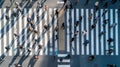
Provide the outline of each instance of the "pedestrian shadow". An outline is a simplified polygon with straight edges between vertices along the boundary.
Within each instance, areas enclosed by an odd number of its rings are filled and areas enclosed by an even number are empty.
[[[0,39],[3,38],[4,34],[5,34],[14,26],[16,22],[13,21],[15,20],[11,20],[11,22],[7,21],[6,23],[9,23],[7,24],[2,28],[0,32],[1,34]],[[3,30],[6,29],[6,31]]]
[[[0,8],[2,8],[3,3],[4,5],[5,0],[1,0],[0,4]]]
[[[24,61],[28,58],[28,54],[27,56],[25,55],[24,54],[18,62],[18,64],[22,65]]]
[[[12,59],[8,66],[8,67],[12,67],[11,66],[15,61],[19,55],[20,53],[20,52],[17,48],[17,53],[16,54]]]
[[[35,60],[35,54],[30,60],[27,66],[28,67],[34,67],[35,64],[37,60]]]
[[[32,7],[36,1],[31,1],[33,2],[27,2],[27,4],[22,8],[32,8]]]

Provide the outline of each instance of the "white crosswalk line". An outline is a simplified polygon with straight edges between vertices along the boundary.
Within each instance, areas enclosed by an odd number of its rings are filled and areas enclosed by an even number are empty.
[[[0,57],[2,54],[2,45],[0,45]],[[2,25],[1,21],[2,21],[0,17],[0,30],[2,29]],[[3,16],[2,15],[1,10],[0,8],[0,15],[1,16]],[[0,44],[2,44],[1,40],[3,39],[0,39]],[[1,32],[0,35],[1,37]]]
[[[26,27],[28,22],[27,21],[27,9],[24,9],[24,16],[23,21],[24,19],[23,24],[24,24],[23,28],[25,28]],[[24,34],[25,32],[24,37],[25,42],[24,47],[26,48],[28,44],[27,38],[28,32],[27,34],[27,29],[25,29]],[[32,45],[32,43],[30,43],[30,48]],[[30,40],[30,42],[31,42],[31,41]],[[30,54],[31,56],[31,53]]]
[[[78,32],[79,30],[78,35],[76,37],[77,45],[76,43],[77,49],[77,54],[78,56],[80,52],[78,51],[80,50],[79,47],[80,42],[79,41],[79,33],[80,35],[79,31],[80,33],[79,28],[78,26],[76,29]],[[76,21],[79,21],[79,9],[76,9]]]
[[[109,37],[108,38],[109,33],[108,32],[109,32],[108,28],[108,24],[107,23],[105,29],[107,33],[106,34],[105,38],[106,37],[105,41],[106,39],[106,45],[103,47],[107,47],[104,49],[108,50],[109,49],[107,40]],[[105,15],[105,19],[108,19],[108,11]],[[108,23],[109,23],[109,22],[108,21]],[[110,21],[110,23],[111,23],[111,22]]]
[[[36,8],[34,8],[34,21],[36,24],[37,20],[37,16],[36,18],[37,14],[36,11],[37,13]],[[38,25],[35,24],[35,29],[34,30],[38,31]],[[38,48],[36,44],[35,51],[36,54],[38,52]],[[38,35],[36,34],[34,34],[32,35],[35,36],[35,39],[38,39]],[[32,40],[33,40],[34,37],[32,37],[31,41]],[[34,44],[33,41],[32,44]]]
[[[53,39],[53,34],[52,36],[53,33],[52,28],[54,24],[52,26],[52,16],[51,18],[52,13],[52,9],[50,7],[49,9],[49,27],[50,25],[49,34],[49,40],[47,41],[50,41],[50,55],[54,54],[53,53],[53,41],[52,43]]]
[[[9,28],[11,28],[9,31],[8,32],[9,37],[8,38],[9,42],[8,43],[9,45],[12,40],[13,39],[12,34],[13,34],[12,31],[13,30],[11,27],[12,25],[11,18],[9,21]],[[12,48],[14,47],[10,46],[9,55],[10,56],[12,56],[12,51],[13,53]],[[11,10],[9,10],[9,18],[11,14]]]
[[[86,9],[86,29],[88,33],[89,31],[89,26],[88,17],[89,13],[88,15],[88,9]],[[90,47],[89,43],[86,47],[86,55],[89,55],[89,47],[90,49],[89,45]],[[86,34],[86,38],[88,41],[89,37],[89,34]]]
[[[101,55],[104,55],[104,40],[103,42],[104,39],[102,35],[101,38]],[[103,24],[103,18],[102,16],[100,22],[101,23],[100,27],[101,25],[101,31],[104,31],[102,24]],[[101,9],[100,11],[101,17],[103,12],[103,9]]]
[[[55,55],[59,54],[58,53],[58,47],[57,43],[58,45],[58,40],[56,40],[57,41],[53,41],[55,42],[55,46],[54,51],[55,49]],[[54,20],[55,18],[54,23],[54,30],[57,25],[57,16],[55,15],[54,16]],[[57,35],[59,34],[56,32],[54,32],[54,36]],[[55,14],[56,10],[56,8],[54,8],[54,14]],[[53,38],[55,39],[55,37]]]
[[[110,9],[110,19],[111,17],[110,21],[110,25],[114,23],[113,20],[113,9]],[[113,33],[114,29],[112,27],[111,30],[111,34],[110,38],[113,38],[114,36],[114,31]],[[111,43],[112,47],[114,43],[112,41]],[[113,55],[113,54],[114,53],[110,54]]]
[[[98,22],[96,25],[96,55],[99,55],[99,37],[98,39],[99,35],[99,28],[98,27],[99,19],[97,20]],[[96,17],[100,16],[98,14],[98,10],[96,13]]]
[[[115,54],[118,55],[119,55],[119,53],[118,49],[119,51],[118,46],[119,48],[118,44],[119,40],[118,42],[118,35],[119,37],[118,32],[118,24],[115,28],[115,34],[116,32],[115,36],[116,34],[115,41],[116,39],[115,43],[116,41],[115,47],[116,51],[115,49]],[[118,23],[118,12],[117,14],[118,9],[115,9],[115,23],[119,24]]]
[[[94,32],[95,31],[91,30],[91,55],[94,55]],[[93,15],[91,22],[91,26],[93,23],[94,17],[94,13],[92,12],[94,12],[92,8],[91,11],[91,12]]]
[[[7,46],[7,35],[6,33],[3,37],[4,47],[3,46],[4,52],[6,51],[5,47]],[[5,25],[7,21],[5,17],[5,14],[4,17],[3,21],[4,25],[3,26]],[[6,32],[6,26],[4,29],[4,32]],[[4,7],[3,11],[5,12],[6,10]]]
[[[14,37],[14,39],[16,39],[14,43],[14,48],[18,49],[17,48],[17,39],[19,39],[14,36],[14,34],[15,33],[15,34],[16,34],[20,35],[17,33],[17,22],[14,26],[14,31],[15,32],[11,35],[13,35]],[[17,50],[14,50],[14,54],[13,54],[14,56],[17,52]],[[14,23],[16,20],[16,16],[14,19]],[[17,10],[15,9],[14,7],[13,11]]]
[[[39,27],[39,34],[42,34],[42,29],[43,31],[42,24],[42,20],[40,20]],[[39,41],[40,45],[45,46],[43,45],[43,41],[42,37],[44,36],[40,35],[40,43]],[[42,9],[40,9],[38,13],[39,17],[40,15],[39,19],[43,18],[41,17],[42,13]],[[40,52],[40,55],[43,55],[43,48]]]
[[[19,27],[19,35],[22,31],[23,26],[21,13],[19,13],[19,17],[18,21]],[[23,44],[22,43],[22,37],[20,37],[20,44],[19,45]]]
[[[63,59],[62,61],[63,63],[66,62],[70,62],[70,59]],[[57,62],[61,62],[58,58]]]
[[[71,25],[71,29],[72,37],[74,37],[74,9],[72,9],[71,14],[72,21]],[[72,55],[75,55],[75,45],[73,41],[71,45]]]
[[[69,15],[70,11],[71,10],[67,9],[67,35],[66,33],[67,37],[67,41],[66,39],[67,43],[67,52],[70,52],[70,34],[69,36],[70,32],[69,30],[70,26],[69,21],[70,20]]]
[[[48,36],[47,31],[44,35],[44,39],[45,43],[44,41],[45,46],[44,44],[45,48],[45,55],[48,55],[48,48],[47,50],[48,46]],[[47,24],[47,12],[45,10],[45,19],[44,17],[45,21],[45,24]]]
[[[1,17],[2,19],[2,13],[0,8],[0,31],[2,28],[2,22],[1,24],[2,20]],[[1,36],[1,32],[0,34]]]
[[[84,55],[84,51],[85,53],[84,48],[84,44],[83,46],[84,40],[84,36],[82,35],[81,41],[82,39],[81,43],[82,41],[81,48],[81,52],[82,50],[81,54]],[[82,31],[84,31],[84,23],[83,18],[81,23]],[[81,16],[84,16],[84,9],[81,9]]]
[[[6,17],[4,16],[8,15],[6,13],[6,8],[3,9],[4,15],[3,13],[4,17],[3,21],[6,20],[6,23],[5,21],[2,27],[4,27],[7,23]]]
[[[72,67],[69,65],[59,65],[56,67]]]

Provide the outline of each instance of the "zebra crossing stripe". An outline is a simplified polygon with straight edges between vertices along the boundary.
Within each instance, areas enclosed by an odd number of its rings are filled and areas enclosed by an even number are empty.
[[[37,17],[36,11],[37,13],[36,8],[34,8],[34,22],[37,22],[37,18],[36,15]],[[32,39],[31,40],[34,38],[33,35],[34,37],[35,35],[35,39],[39,39],[38,38],[37,34],[34,35],[33,33],[32,35]],[[38,45],[35,45],[35,52],[36,54],[38,50],[38,47],[36,47]],[[37,30],[38,26],[37,28],[38,25],[35,24],[34,27],[35,25],[35,29],[33,29],[37,31],[38,29]],[[30,42],[32,42],[33,45],[33,41]]]
[[[71,29],[72,37],[74,37],[74,9],[72,9],[71,14],[72,23],[71,24]],[[74,42],[72,42],[71,47],[72,55],[76,54],[75,53],[75,46]]]
[[[42,24],[42,20],[41,20],[39,24],[39,31],[40,33],[38,34],[42,34],[42,29],[43,31]],[[41,15],[42,15],[42,9],[40,9],[38,13],[39,17],[40,15],[39,19],[42,19]],[[40,37],[41,41],[40,39],[40,45],[44,46],[43,45],[43,38],[42,40],[43,35],[41,35]],[[43,48],[40,52],[40,55],[43,55],[43,50],[44,50]]]
[[[115,47],[116,45],[115,50],[116,48],[115,52],[117,53],[114,54],[119,55],[119,53],[118,49],[119,51],[118,46],[119,48],[118,43],[118,24],[115,28],[115,34],[116,32],[115,36],[116,34],[115,41],[116,39],[115,43],[116,41]],[[119,24],[118,23],[118,14],[117,13],[118,9],[115,9],[115,23]]]
[[[46,32],[44,35],[44,41],[45,51],[45,55],[48,55],[48,48],[47,50],[48,46],[47,47],[48,43],[48,34]],[[47,24],[47,11],[45,11],[45,19],[44,17],[45,20],[45,24]]]
[[[99,19],[96,20],[98,21],[96,25],[96,30],[95,28],[96,32],[96,55],[99,55],[99,37],[98,39],[99,33],[99,28],[98,27]],[[98,10],[96,13],[96,17],[100,16],[98,14]]]
[[[25,28],[25,25],[26,27],[28,22],[27,21],[27,9],[24,9],[24,14],[23,23],[23,25],[24,23],[23,28]],[[26,40],[25,44],[24,43],[24,47],[27,47],[29,41],[27,41],[27,40],[31,40],[29,39],[27,39],[27,33],[28,35],[27,30],[28,29],[24,29],[24,33],[23,32],[24,36],[24,40]],[[30,48],[32,45],[32,43],[30,43]],[[30,55],[32,54],[31,52]],[[21,45],[20,43],[19,45]],[[22,31],[23,31],[23,30],[22,29]],[[30,34],[30,36],[31,36],[31,35]],[[30,42],[31,42],[32,41],[30,41]],[[21,54],[22,54],[22,53],[21,52]]]
[[[114,10],[110,9],[110,19],[111,17],[110,22],[111,24],[109,25],[113,24],[113,11]],[[111,37],[112,39],[114,35],[113,32],[113,30],[115,29],[111,28]],[[111,42],[111,45],[113,45],[113,42]],[[113,54],[114,53],[110,54],[113,55]]]
[[[94,34],[92,33],[94,33],[92,29],[91,34],[91,55],[94,55]],[[92,25],[93,23],[94,18],[93,20],[94,16],[94,15],[93,16],[91,22]],[[94,13],[93,12],[94,12],[92,8],[91,11],[91,13],[94,14]]]
[[[56,67],[72,67],[69,65],[59,65]]]
[[[52,31],[53,33],[52,28],[54,24],[52,26],[52,16],[51,18],[52,13],[52,9],[50,7],[49,10],[49,23],[48,23],[50,27],[49,32],[48,30],[49,34],[49,40],[48,40],[50,43],[50,53],[49,51],[50,55],[54,54],[52,53],[53,51],[53,37],[52,33],[53,35]],[[47,46],[48,46],[48,45],[47,44]]]
[[[104,55],[104,44],[103,40],[104,40],[102,35],[101,40],[101,55]],[[103,22],[103,17],[101,17],[100,23],[101,23],[100,27],[101,25],[101,31],[105,31],[104,30],[102,26]],[[102,8],[100,11],[100,15],[102,16],[103,10]]]
[[[107,40],[109,37],[108,37],[109,33],[108,32],[110,31],[108,30],[108,24],[106,25],[105,29],[107,33],[106,33],[106,36],[105,37],[107,38],[105,40],[106,40],[106,44],[105,45],[107,51],[110,48],[108,46]],[[105,19],[108,19],[108,12],[105,14]],[[109,23],[109,22],[108,22]],[[111,22],[110,23],[111,23]]]
[[[84,40],[84,36],[82,34],[82,38],[81,41],[82,39],[81,43],[82,41],[81,48],[81,54],[84,55],[84,44],[83,46]],[[82,26],[82,31],[84,31],[84,22],[82,18],[81,26],[82,24],[81,28]],[[81,15],[82,17],[84,13],[84,9],[81,9]]]
[[[70,11],[71,10],[67,9],[67,35],[66,33],[67,37],[67,41],[66,39],[67,43],[67,52],[70,52],[70,37],[69,32],[70,34],[69,27],[70,29],[69,19],[70,21],[69,15]]]
[[[62,63],[66,62],[70,62],[70,59],[64,59],[63,58]],[[61,62],[58,58],[57,62]]]
[[[22,31],[22,27],[23,27],[22,21],[22,17],[20,15],[22,13],[19,13],[19,16],[20,16],[18,20],[19,28],[19,35]],[[19,40],[20,44],[18,45],[21,45],[22,41],[22,36],[19,38],[20,42]],[[23,32],[22,34],[24,34]]]
[[[3,38],[4,44],[3,42],[4,46],[3,48],[5,53],[6,50],[5,48],[7,45],[7,35],[5,34]],[[7,21],[6,22],[5,14],[4,16],[4,22],[3,20],[4,25],[5,25]],[[4,8],[3,10],[5,13],[6,9],[6,8]],[[4,29],[4,32],[6,32],[6,26]]]
[[[77,49],[76,53],[77,52],[76,54],[79,55],[80,51],[79,53],[79,45],[80,47],[79,43],[80,45],[79,39],[79,35],[76,36],[78,37],[76,37],[77,39],[76,38],[77,44],[76,43]],[[76,20],[79,21],[79,9],[76,9]],[[78,26],[76,29],[78,31],[78,35],[79,33],[80,35],[79,31],[80,32],[79,30],[79,28]]]
[[[9,42],[7,43],[9,44],[13,38],[12,35],[12,30],[14,29],[10,29],[8,33],[9,37],[8,38]],[[12,47],[10,45],[11,49],[9,51],[9,56],[12,56]],[[13,27],[12,26],[12,23],[10,18],[9,23],[10,23],[9,28]],[[9,10],[9,18],[11,14],[11,10]]]
[[[18,34],[19,36],[18,32],[17,27],[18,24],[16,23],[13,28],[14,28],[14,33],[12,35],[15,37],[12,37],[16,39],[14,43],[14,48],[17,48],[17,44],[18,38],[14,36],[14,34]],[[17,50],[12,49],[14,50],[13,55],[16,55],[17,54]],[[17,18],[15,16],[14,18],[14,22],[15,22]],[[13,12],[14,11],[17,9],[13,8]]]
[[[2,54],[2,45],[0,45],[0,57]],[[1,17],[0,18],[0,31],[2,27]],[[2,16],[1,13],[2,15],[1,10],[1,8],[0,11],[0,16]],[[0,44],[2,44],[1,40],[3,39],[0,39]],[[1,32],[0,35],[1,37]]]
[[[88,33],[87,32],[86,37],[87,41],[89,38],[89,33],[88,35],[89,31],[89,27],[87,26],[89,26],[88,17],[88,9],[86,9],[86,29]],[[89,43],[86,47],[86,55],[89,55],[89,45],[90,47]]]
[[[58,53],[58,48],[57,43],[58,45],[58,40],[55,40],[55,48],[54,47],[55,55],[59,54]],[[54,23],[54,30],[57,25],[57,17],[58,16],[54,15],[54,20],[55,18]],[[55,32],[54,36],[57,35],[59,34],[56,32]],[[56,8],[54,8],[54,13],[55,15]],[[55,39],[55,37],[53,38]]]

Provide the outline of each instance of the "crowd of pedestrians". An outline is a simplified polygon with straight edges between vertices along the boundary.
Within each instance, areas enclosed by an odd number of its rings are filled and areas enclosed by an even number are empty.
[[[95,29],[97,24],[98,24],[99,19],[100,19],[105,16],[108,11],[107,9],[104,10],[101,16],[99,14],[97,17],[93,17],[93,14],[94,14],[101,8],[106,8],[110,6],[112,3],[112,5],[116,3],[118,1],[116,0],[107,1],[101,0],[99,0],[95,2],[94,7],[93,7],[95,12],[93,13],[90,13],[88,17],[88,19],[90,22],[93,18],[93,24],[91,24],[91,30],[94,30]],[[105,50],[106,54],[107,55],[111,56],[113,52],[114,54],[115,50],[116,49],[111,48],[111,43],[116,41],[115,40],[115,39],[111,37],[110,37],[106,40],[108,43],[108,48],[109,46],[108,50]],[[76,39],[75,35],[76,36],[79,34],[77,33],[82,33],[82,36],[84,36],[89,33],[88,32],[87,30],[83,30],[82,32],[80,31],[75,31],[74,34],[75,36],[74,37],[71,37],[70,42],[71,44],[74,40],[75,42],[75,37]],[[76,4],[75,6],[73,1],[73,4],[71,1],[70,4],[67,4],[65,9],[69,9],[70,10],[74,7],[79,3],[79,0],[75,0],[75,4]],[[111,19],[112,18],[107,18],[109,19],[104,19],[102,25],[102,26],[105,30],[107,24],[109,24]],[[74,26],[75,24],[74,28],[76,29],[77,25],[78,27],[79,25],[84,17],[85,16],[79,16],[79,21],[74,22]],[[118,25],[115,21],[115,23],[111,24],[107,27],[109,27],[109,29],[116,27]],[[104,30],[99,33],[98,34],[99,36],[98,37],[104,36],[106,33],[109,33]],[[95,59],[95,55],[92,55],[88,57],[89,62],[90,61],[93,61]],[[90,43],[90,40],[85,40],[83,44],[84,46],[88,46],[86,45]],[[106,66],[112,67],[116,67],[116,65],[114,64],[109,64]],[[89,4],[90,0],[86,0],[85,4],[83,5],[86,6]],[[66,28],[64,24],[64,22],[61,27],[64,28]],[[66,4],[68,2],[65,0]],[[62,60],[61,58],[60,60]]]

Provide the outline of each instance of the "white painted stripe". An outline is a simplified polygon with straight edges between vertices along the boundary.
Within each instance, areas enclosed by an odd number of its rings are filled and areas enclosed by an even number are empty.
[[[57,4],[64,4],[64,1],[57,1]]]
[[[80,52],[78,51],[80,50],[79,47],[80,42],[79,41],[79,33],[80,35],[79,31],[80,33],[79,28],[78,26],[76,29],[78,31],[78,35],[76,37],[77,45],[76,43],[77,49],[77,54],[78,56]],[[76,20],[79,21],[79,9],[76,9]]]
[[[101,40],[101,55],[104,55],[104,39],[102,35]],[[103,18],[102,16],[100,22],[101,23],[100,27],[101,25],[101,31],[104,31],[102,24],[103,24]],[[101,9],[100,11],[101,17],[103,12],[103,9]]]
[[[70,59],[64,59],[63,58],[62,63],[66,62],[70,62]],[[61,62],[58,58],[57,62]]]
[[[118,39],[118,35],[119,37],[118,32],[118,24],[115,28],[116,35],[115,33],[116,37],[115,36],[116,40],[115,38],[116,42],[115,40],[116,43],[115,46],[116,44],[115,48],[116,50],[115,51],[116,55],[119,55],[118,42],[119,42]],[[118,14],[117,13],[118,9],[115,9],[115,23],[119,24],[118,23]]]
[[[40,45],[44,46],[43,44],[43,40],[42,37],[44,37],[40,34],[42,34],[43,27],[42,29],[42,20],[40,20],[39,27],[40,39]],[[40,9],[38,13],[39,17],[40,15],[39,19],[42,19],[41,14],[42,16],[42,9]],[[40,55],[43,55],[43,48],[40,52]]]
[[[72,9],[71,14],[72,23],[71,24],[71,32],[72,30],[71,34],[72,32],[72,37],[74,37],[74,9]],[[72,53],[72,55],[75,55],[75,45],[73,40],[71,47]]]
[[[67,43],[67,52],[70,52],[70,37],[69,33],[70,33],[69,29],[70,25],[69,24],[69,18],[70,20],[69,15],[70,10],[68,8],[67,10],[67,24],[66,22],[67,26],[67,41],[66,39]]]
[[[110,9],[110,19],[111,17],[110,21],[110,25],[112,25],[114,23],[113,20],[113,9]],[[110,38],[113,38],[114,36],[114,30],[115,29],[111,28],[111,34]],[[113,42],[111,42],[111,45],[114,46]],[[110,54],[113,55],[113,54],[114,53]]]
[[[99,37],[98,39],[99,33],[99,31],[98,24],[99,26],[98,22],[99,23],[99,19],[96,21],[98,21],[97,25],[96,23],[96,55],[99,55],[99,49],[100,51],[99,46]],[[98,10],[96,13],[96,17],[100,16],[98,14]]]
[[[2,21],[0,17],[0,30],[2,29],[2,22],[1,21]],[[2,47],[0,44],[0,53],[0,57],[2,54]],[[3,16],[2,15],[1,10],[0,8],[0,15],[1,16]],[[2,44],[1,40],[3,39],[0,39],[0,43],[1,44]],[[1,37],[1,32],[0,35]]]
[[[59,65],[56,67],[70,67],[70,65]]]
[[[94,30],[91,30],[91,55],[94,55]],[[93,16],[91,20],[91,26],[93,23],[94,18],[93,20],[94,15]],[[91,12],[93,15],[94,13],[92,12],[94,12],[92,8],[91,10]]]
[[[36,11],[37,13],[36,8],[34,8],[34,21],[36,24],[37,19],[36,15],[37,17],[37,15]],[[37,34],[33,34],[31,41],[32,39],[33,41],[33,36],[35,36],[35,39],[39,39],[38,38]],[[38,31],[38,25],[35,24],[35,29],[34,30]],[[35,47],[35,53],[38,52],[38,47]],[[33,43],[33,42],[32,41],[32,43]],[[36,44],[36,46],[37,46],[37,45]]]
[[[21,13],[19,13],[19,17],[18,21],[19,27],[19,35],[22,31],[23,25],[22,21],[22,17],[21,15],[20,17]],[[20,46],[22,43],[22,36],[18,39],[20,39]]]
[[[2,16],[2,13],[0,8],[0,31],[2,28],[2,24],[1,26],[2,22],[2,18],[1,20]],[[1,36],[1,32],[0,34]]]
[[[37,45],[31,42],[33,42],[33,39],[34,35],[32,34],[30,34],[30,37],[28,43],[27,41],[25,45],[26,45],[27,48],[27,44],[30,43],[30,48],[32,44],[32,46],[34,45],[35,46]],[[30,55],[34,54],[32,53],[31,51]],[[35,49],[35,54],[37,52]]]
[[[54,20],[55,18],[54,23],[54,29],[57,25],[57,17],[58,16],[54,15],[56,12],[56,8],[54,8],[54,14],[53,13],[54,16]],[[53,41],[55,42],[55,46],[54,51],[55,49],[55,55],[59,54],[58,53],[58,47],[57,43],[58,45],[58,40],[55,40],[57,41]],[[59,35],[58,34],[57,32],[54,32],[54,39],[56,38],[55,35]]]
[[[49,9],[49,26],[50,24],[49,34],[50,38],[49,36],[50,40],[49,38],[50,44],[50,46],[53,46],[53,42],[51,41],[53,41],[52,37],[53,39],[52,33],[53,35],[52,26],[53,26],[52,23],[52,16],[51,18],[52,13],[52,9],[50,7]],[[54,54],[53,53],[53,47],[50,47],[50,55]]]
[[[68,55],[69,54],[58,54],[58,57],[64,57]]]
[[[19,35],[17,32],[17,21],[16,24],[14,26],[14,32],[13,34],[12,34],[14,37],[14,33],[17,34]],[[14,49],[17,48],[17,39],[16,37],[13,38],[16,39],[14,42]],[[14,56],[17,52],[17,50],[14,50],[14,54],[13,54]],[[16,16],[14,19],[14,23],[16,20]],[[13,10],[15,11],[15,7]]]
[[[6,8],[3,9],[4,15],[4,19],[6,22],[3,21],[4,23],[2,27],[4,27],[7,23],[6,16],[5,18],[6,14]]]
[[[105,46],[106,48],[104,49],[108,50],[109,49],[107,40],[109,37],[108,38],[109,33],[107,32],[109,32],[108,28],[108,24],[107,23],[105,28],[106,30],[106,37],[105,35],[106,39],[105,38],[106,42]],[[108,19],[108,11],[105,15],[105,19]],[[109,23],[109,22],[108,21],[108,23]],[[111,22],[110,21],[110,23],[111,23]]]
[[[24,26],[23,29],[27,24],[27,9],[24,9],[24,19],[23,24],[24,22]],[[25,31],[25,40],[27,40],[27,29],[25,29],[24,33]],[[27,45],[28,44],[23,45],[26,47]]]
[[[48,48],[47,50],[48,46],[47,47],[48,43],[48,38],[47,31],[44,35],[44,42],[46,51],[45,49],[45,55],[48,55]],[[45,20],[46,25],[47,23],[47,12],[45,10],[45,19],[44,17]]]
[[[81,50],[81,54],[84,55],[84,44],[83,46],[84,40],[84,36],[82,35],[81,41],[82,39],[81,43],[82,41]],[[84,21],[82,19],[81,26],[82,24],[81,28],[82,26],[82,31],[84,31]],[[84,9],[81,9],[81,16],[85,15],[84,14]]]
[[[7,34],[4,34],[3,40],[4,46],[3,48],[5,53],[6,50],[5,48],[7,45]],[[3,21],[4,25],[3,26],[5,25],[7,21],[5,17],[5,14],[4,17]],[[6,32],[6,27],[4,27],[4,32]],[[6,8],[3,9],[5,13],[6,9]]]
[[[9,41],[8,44],[10,44],[10,42],[11,42],[13,38],[12,35],[13,35],[11,25],[12,27],[11,20],[9,20],[10,27],[9,25],[10,29],[11,28],[8,33],[9,37],[8,36]],[[12,46],[10,46],[9,55],[10,56],[12,56]],[[11,14],[11,10],[9,10],[9,18]]]
[[[89,31],[89,26],[88,17],[89,13],[88,15],[88,9],[86,9],[86,29],[88,33]],[[86,47],[86,55],[89,55],[89,47],[90,49],[89,45],[90,47],[89,43]],[[86,34],[86,39],[89,40],[89,34]]]

